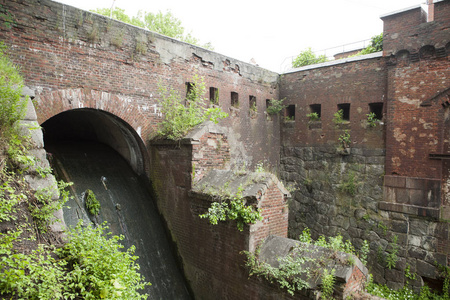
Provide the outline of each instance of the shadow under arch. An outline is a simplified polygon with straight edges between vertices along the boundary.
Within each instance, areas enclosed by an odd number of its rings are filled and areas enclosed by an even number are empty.
[[[44,132],[44,144],[50,144],[60,141],[73,140],[96,141],[107,145],[119,153],[130,165],[135,173],[139,175],[146,175],[146,167],[148,160],[148,155],[144,144],[139,136],[133,128],[126,122],[122,119],[106,111],[89,108],[81,108],[64,111],[52,117],[41,124]]]

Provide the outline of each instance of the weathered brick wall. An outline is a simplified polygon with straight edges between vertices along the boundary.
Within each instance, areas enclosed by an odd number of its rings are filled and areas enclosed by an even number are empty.
[[[221,299],[293,299],[276,286],[255,278],[248,279],[248,271],[245,267],[245,256],[240,252],[246,250],[254,250],[258,243],[270,234],[283,236],[287,234],[287,211],[284,189],[274,177],[269,183],[258,195],[256,200],[261,209],[263,221],[251,226],[246,225],[242,232],[238,231],[235,221],[223,222],[213,226],[207,220],[199,218],[199,214],[205,213],[211,202],[211,198],[201,194],[191,191],[191,176],[193,162],[197,165],[203,164],[198,160],[204,160],[204,164],[213,167],[223,167],[221,162],[207,155],[199,158],[199,150],[208,150],[217,151],[211,141],[217,142],[218,137],[225,141],[227,137],[220,134],[206,133],[199,139],[200,143],[189,141],[180,144],[162,141],[152,144],[151,150],[152,170],[151,177],[157,198],[158,205],[170,231],[177,248],[187,280],[194,294],[197,299],[211,299],[219,295]],[[226,158],[226,144],[222,144],[223,150]],[[308,299],[300,296],[295,299]]]
[[[193,172],[196,172],[193,175],[193,181],[196,182],[201,179],[212,169],[230,169],[230,149],[226,135],[222,133],[214,134],[216,133],[207,133],[201,137],[199,141],[192,145],[193,157]]]
[[[283,75],[280,96],[288,98],[287,103],[296,105],[295,122],[286,122],[282,128],[281,175],[286,183],[297,187],[290,208],[289,236],[296,237],[305,226],[311,228],[313,236],[342,234],[359,247],[364,239],[369,241],[372,259],[369,264],[376,281],[388,284],[392,288],[399,288],[405,283],[404,272],[407,265],[420,276],[412,285],[420,286],[425,282],[439,277],[435,263],[447,265],[450,251],[448,223],[439,220],[449,218],[448,201],[448,158],[450,153],[447,141],[448,137],[449,75],[449,28],[450,2],[442,1],[435,4],[435,22],[424,23],[419,8],[383,17],[385,22],[384,41],[384,57],[320,67],[306,67],[295,72]],[[364,127],[364,100],[360,100],[366,92],[369,102],[384,102],[384,125],[373,128]],[[337,109],[338,103],[350,103],[350,121],[337,128],[332,121],[332,115]],[[344,130],[348,130],[352,141],[350,155],[344,155],[336,150],[338,137]],[[312,104],[321,104],[322,113],[321,122],[310,122],[306,116]],[[387,268],[387,257],[394,247],[398,247],[398,260],[393,268]],[[344,190],[352,181],[354,188],[354,194]]]
[[[308,146],[331,146],[339,144],[338,139],[344,130],[349,130],[353,147],[366,148],[384,148],[383,126],[377,126],[373,128],[367,126],[367,115],[370,111],[369,103],[384,103],[386,91],[386,71],[383,58],[379,56],[374,58],[358,60],[346,63],[331,64],[330,66],[318,68],[308,67],[302,68],[295,72],[284,74],[280,90],[280,98],[286,97],[285,105],[295,105],[295,122],[284,122],[282,128],[282,137],[283,145]],[[350,104],[350,112],[349,121],[339,126],[335,126],[333,122],[333,116],[338,110],[338,104]],[[311,112],[310,105],[321,105],[321,120],[311,123],[306,115]]]
[[[1,0],[0,38],[7,46],[11,59],[20,66],[26,85],[36,92],[37,112],[40,123],[64,110],[85,107],[106,110],[121,117],[140,133],[142,140],[146,143],[150,135],[154,133],[161,119],[157,104],[159,83],[176,90],[183,96],[186,91],[186,82],[191,82],[195,73],[204,76],[207,89],[213,87],[218,89],[219,104],[225,112],[230,112],[232,91],[238,94],[239,107],[233,116],[221,122],[236,131],[233,156],[233,161],[245,162],[250,166],[265,160],[275,167],[279,159],[279,123],[267,121],[265,115],[266,99],[278,98],[277,74],[225,56],[101,16],[48,0],[25,0],[15,1]],[[91,95],[92,101],[76,101],[76,108],[69,94],[79,91]],[[255,96],[258,110],[255,119],[248,118],[250,96]],[[111,96],[107,99],[103,98],[104,93]]]
[[[383,30],[383,51],[385,56],[396,54],[401,50],[406,49],[411,52],[418,52],[424,45],[432,45],[437,49],[447,47],[448,50],[450,39],[450,29],[448,25],[450,21],[449,9],[450,5],[450,1],[434,1],[434,21],[430,22],[426,22],[426,18],[424,18],[424,12],[421,7],[408,10],[395,14],[389,14],[382,17],[384,27]]]

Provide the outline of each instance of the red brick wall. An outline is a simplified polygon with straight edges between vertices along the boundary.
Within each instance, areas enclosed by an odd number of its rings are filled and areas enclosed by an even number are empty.
[[[450,1],[441,1],[435,3],[434,14],[434,21],[427,23],[422,14],[422,10],[420,7],[397,14],[389,15],[382,17],[384,26],[383,33],[383,47],[384,55],[387,56],[394,54],[401,50],[406,49],[412,52],[416,52],[422,47],[426,45],[432,45],[438,48],[448,47],[450,40],[450,29],[448,25],[450,22]]]
[[[385,96],[387,87],[385,66],[383,57],[374,58],[345,63],[336,64],[329,66],[317,68],[308,68],[283,75],[280,93],[281,98],[286,97],[286,105],[292,104],[296,106],[295,122],[286,122],[282,128],[282,140],[284,146],[306,146],[337,145],[339,136],[345,129],[349,130],[353,147],[384,148],[383,125],[368,129],[366,125],[367,115],[369,111],[369,103],[385,102]],[[350,123],[337,128],[333,122],[333,116],[338,110],[337,105],[341,103],[350,103]],[[313,104],[321,104],[321,121],[317,124],[309,124],[309,119],[306,115],[310,113],[309,107]]]
[[[265,192],[258,200],[258,206],[260,209],[263,220],[254,225],[251,226],[250,242],[249,249],[250,251],[254,251],[260,243],[270,235],[274,235],[282,237],[287,237],[288,229],[288,209],[286,201],[286,196],[277,184],[278,180],[274,178],[268,182],[270,182]]]
[[[201,137],[198,143],[192,145],[193,157],[192,155],[193,173],[195,170],[194,182],[197,182],[207,174],[210,169],[229,169],[230,163],[230,150],[227,137],[223,134],[207,133]]]
[[[35,0],[12,1],[0,0],[4,12],[3,16],[11,16],[12,23],[8,23],[9,17],[0,17],[0,38],[7,46],[11,59],[20,66],[26,85],[37,93],[37,111],[40,122],[70,107],[74,108],[69,96],[63,97],[63,91],[81,90],[92,99],[80,105],[104,109],[112,113],[122,112],[119,116],[128,122],[136,130],[141,126],[141,137],[145,143],[151,134],[155,132],[157,123],[161,120],[156,107],[158,96],[158,83],[177,90],[181,95],[185,95],[185,82],[192,82],[192,76],[197,73],[205,77],[206,87],[218,88],[220,105],[224,111],[230,112],[231,92],[238,92],[240,105],[238,116],[228,118],[221,123],[238,132],[234,142],[239,149],[234,157],[250,166],[265,160],[275,166],[279,160],[279,123],[267,121],[265,115],[265,99],[278,98],[277,74],[209,51],[115,21],[48,0],[39,1]],[[249,95],[256,96],[258,111],[256,119],[249,120]],[[106,101],[99,100],[103,92],[113,96]],[[101,101],[105,106],[99,107]],[[124,101],[117,101],[118,97]]]
[[[285,196],[281,190],[276,179],[270,179],[267,187],[258,194],[258,205],[261,209],[264,220],[254,225],[244,227],[243,232],[237,231],[235,221],[221,222],[217,225],[212,225],[205,219],[201,219],[198,215],[205,212],[211,203],[211,199],[190,192],[190,175],[192,162],[202,165],[195,156],[199,149],[209,150],[208,140],[216,140],[217,136],[224,136],[205,133],[200,145],[169,143],[162,141],[158,144],[154,143],[151,148],[152,172],[151,177],[157,197],[158,206],[165,219],[182,261],[184,271],[189,284],[195,295],[196,299],[211,299],[217,296],[221,299],[281,299],[291,299],[286,293],[267,281],[254,278],[248,279],[248,271],[245,267],[245,256],[240,252],[249,249],[254,250],[256,245],[270,234],[287,236],[287,207]],[[204,160],[204,166],[222,165],[215,159],[205,155]],[[304,299],[302,295],[295,299]]]
[[[450,87],[450,63],[446,57],[440,58],[435,57],[411,62],[410,59],[398,59],[395,66],[389,67],[388,76],[389,83],[388,102],[388,114],[386,140],[386,153],[387,157],[386,174],[416,177],[439,178],[442,173],[440,161],[429,159],[429,153],[442,153],[443,145],[442,134],[444,130],[445,110],[439,102],[435,101],[428,106],[421,106],[424,102],[428,101],[440,92]]]

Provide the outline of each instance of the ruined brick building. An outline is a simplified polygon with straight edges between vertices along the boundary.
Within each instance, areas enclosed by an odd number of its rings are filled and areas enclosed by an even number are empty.
[[[239,250],[253,249],[257,243],[272,234],[295,238],[308,226],[314,236],[341,234],[360,247],[364,239],[369,241],[372,257],[369,268],[378,282],[387,282],[391,288],[404,285],[404,270],[408,267],[419,275],[413,285],[420,286],[425,282],[440,283],[436,263],[448,266],[450,257],[449,229],[450,211],[449,147],[450,65],[450,1],[444,0],[384,15],[383,52],[308,66],[279,74],[191,45],[94,14],[48,0],[2,0],[0,8],[0,39],[7,45],[10,57],[20,67],[28,89],[34,98],[38,120],[41,125],[58,115],[69,121],[81,116],[86,123],[80,130],[92,130],[91,136],[117,150],[133,167],[137,173],[147,177],[155,190],[158,206],[174,241],[187,279],[198,298],[205,299],[218,293],[228,299],[279,299],[280,293],[275,287],[247,277]],[[269,180],[254,193],[266,209],[262,223],[249,226],[241,234],[231,223],[212,227],[197,214],[206,204],[202,193],[193,189],[193,181],[208,179],[208,171],[220,169],[224,172],[245,166],[250,170],[259,163],[263,163],[274,170],[284,185],[293,187],[286,211],[286,192],[275,179]],[[173,144],[151,139],[161,119],[158,109],[158,83],[184,92],[194,74],[203,75],[209,89],[208,98],[231,115],[216,126],[207,126],[194,132],[174,149]],[[285,98],[286,109],[280,115],[270,116],[266,111],[268,100]],[[393,268],[387,268],[385,258],[397,246],[399,260]],[[313,112],[319,116],[319,120],[311,120],[307,115]],[[336,120],[335,113],[342,109],[342,120]],[[368,120],[368,113],[373,113],[377,120]]]

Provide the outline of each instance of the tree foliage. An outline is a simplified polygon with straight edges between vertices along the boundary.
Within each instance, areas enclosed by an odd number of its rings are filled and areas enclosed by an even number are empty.
[[[311,48],[308,48],[304,50],[293,60],[292,65],[292,67],[296,68],[308,65],[320,63],[325,62],[327,61],[327,57],[324,55],[318,55],[318,56],[313,52]]]
[[[371,39],[371,41],[370,45],[363,49],[363,50],[358,53],[361,55],[363,55],[378,52],[383,50],[383,33],[380,34],[375,36],[374,35]]]
[[[110,16],[114,19],[133,25],[164,35],[192,44],[203,47],[210,50],[214,50],[210,42],[201,45],[199,40],[190,33],[185,33],[185,29],[182,25],[181,21],[177,18],[169,11],[163,14],[160,10],[158,13],[146,12],[139,10],[137,16],[128,16],[125,12],[125,10],[118,7],[115,7],[112,12],[110,8],[99,8],[90,11],[106,16]]]

